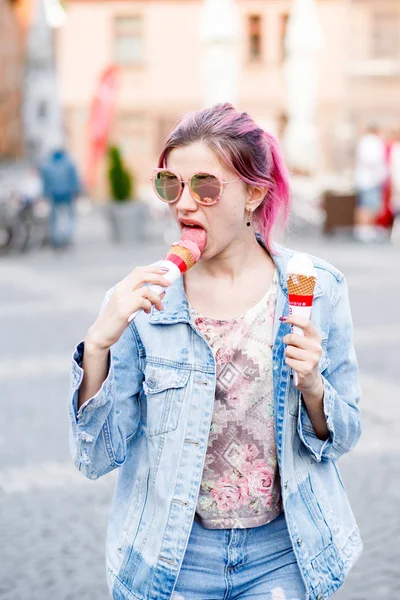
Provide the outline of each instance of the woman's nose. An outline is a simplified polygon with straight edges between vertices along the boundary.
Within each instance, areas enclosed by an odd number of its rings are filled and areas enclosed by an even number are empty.
[[[176,208],[182,212],[187,211],[193,211],[197,210],[197,204],[191,195],[189,191],[189,184],[185,182],[181,196],[176,204]]]

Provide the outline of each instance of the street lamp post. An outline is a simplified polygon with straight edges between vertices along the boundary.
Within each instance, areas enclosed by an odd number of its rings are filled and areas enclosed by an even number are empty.
[[[203,47],[202,72],[203,80],[203,104],[208,107],[220,102],[230,102],[236,105],[237,99],[237,80],[238,58],[237,54],[238,40],[238,19],[236,3],[234,0],[204,0],[202,26],[201,30]]]
[[[295,0],[293,9],[289,19],[286,40],[286,49],[287,55],[284,67],[288,121],[284,139],[284,145],[287,161],[292,170],[300,172],[313,173],[317,167],[319,154],[316,121],[318,86],[318,54],[322,46],[322,36],[319,24],[316,4],[316,0]]]

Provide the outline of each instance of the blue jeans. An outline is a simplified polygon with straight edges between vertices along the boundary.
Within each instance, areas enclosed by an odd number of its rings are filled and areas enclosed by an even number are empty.
[[[67,202],[53,202],[52,205],[50,219],[50,233],[52,245],[55,247],[59,247],[71,243],[74,231],[74,224],[75,218],[74,203],[72,200]]]
[[[373,188],[363,190],[359,190],[357,197],[357,203],[358,207],[367,209],[372,212],[377,213],[380,209],[383,202],[383,186],[378,186]]]
[[[296,560],[283,513],[268,525],[245,529],[205,529],[194,520],[188,545],[178,579],[170,600],[305,600],[306,590]]]

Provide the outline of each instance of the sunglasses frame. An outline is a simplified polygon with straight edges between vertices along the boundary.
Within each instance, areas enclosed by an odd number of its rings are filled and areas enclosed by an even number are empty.
[[[153,190],[159,199],[163,202],[170,205],[179,201],[183,192],[185,184],[188,184],[189,193],[196,203],[205,206],[211,206],[216,204],[221,200],[225,185],[235,181],[241,181],[240,178],[234,179],[235,180],[224,181],[221,173],[209,171],[198,171],[192,174],[189,180],[183,180],[179,174],[167,168],[153,168],[153,174],[151,178]],[[216,178],[220,184],[220,193],[214,202],[204,202],[200,201],[193,195],[190,184],[193,177],[202,174],[210,175]],[[175,200],[169,201],[162,198],[157,191],[155,182],[157,174],[164,171],[169,172],[176,176],[181,185],[179,194]]]

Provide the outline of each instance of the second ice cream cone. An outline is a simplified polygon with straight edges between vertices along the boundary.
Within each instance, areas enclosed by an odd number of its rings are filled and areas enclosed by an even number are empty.
[[[316,279],[314,276],[309,276],[298,274],[290,274],[288,278],[288,287],[289,295],[308,296],[313,296],[315,287]]]

